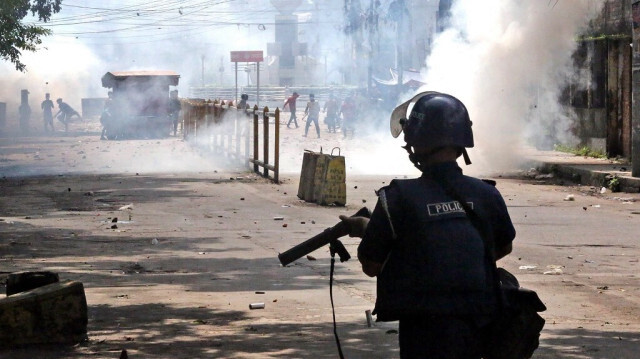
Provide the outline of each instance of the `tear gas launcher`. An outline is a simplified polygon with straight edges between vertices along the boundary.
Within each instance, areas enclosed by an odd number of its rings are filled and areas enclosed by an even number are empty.
[[[327,244],[331,245],[330,246],[331,255],[338,254],[342,263],[350,259],[350,255],[342,243],[337,239],[350,233],[346,223],[340,222],[309,239],[278,255],[278,257],[282,265],[285,266]],[[370,217],[371,213],[368,208],[363,207],[351,217]]]

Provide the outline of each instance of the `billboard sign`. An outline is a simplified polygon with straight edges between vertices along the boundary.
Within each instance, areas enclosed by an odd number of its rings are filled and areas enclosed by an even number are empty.
[[[264,59],[262,50],[257,51],[230,51],[231,57],[231,62],[262,62]]]

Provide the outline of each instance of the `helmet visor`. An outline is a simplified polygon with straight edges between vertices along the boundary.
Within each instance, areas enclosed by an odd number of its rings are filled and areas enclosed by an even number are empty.
[[[401,134],[403,130],[403,126],[406,121],[408,117],[408,112],[419,99],[426,95],[435,94],[438,92],[432,91],[428,91],[426,92],[422,92],[416,95],[411,99],[403,103],[394,109],[391,115],[390,122],[390,130],[393,137],[396,138]]]

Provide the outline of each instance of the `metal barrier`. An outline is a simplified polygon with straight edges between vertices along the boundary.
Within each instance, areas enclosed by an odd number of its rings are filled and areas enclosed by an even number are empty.
[[[276,108],[275,112],[270,112],[267,106],[263,108],[262,115],[262,119],[263,127],[262,131],[263,135],[263,161],[259,160],[259,114],[257,105],[255,105],[253,112],[253,158],[249,158],[249,162],[253,164],[253,171],[260,174],[259,167],[263,167],[263,176],[267,178],[270,169],[273,173],[273,181],[277,183],[279,182],[279,150],[280,122],[280,110]],[[273,164],[269,164],[269,145],[270,139],[269,132],[270,118],[274,117],[274,136],[273,140],[274,148],[274,160]]]
[[[272,181],[279,183],[279,154],[280,110],[276,108],[275,112],[270,112],[267,106],[260,112],[256,104],[252,110],[239,110],[231,102],[190,99],[181,99],[183,135],[185,140],[211,151],[215,155],[223,156],[251,169],[269,179],[269,171],[273,172]],[[270,163],[271,141],[273,145],[273,163]],[[273,137],[270,133],[270,124],[274,124]],[[260,133],[262,133],[262,150],[260,144]],[[262,161],[259,157],[262,151]],[[262,120],[262,126],[258,125]],[[263,172],[259,171],[262,166]]]

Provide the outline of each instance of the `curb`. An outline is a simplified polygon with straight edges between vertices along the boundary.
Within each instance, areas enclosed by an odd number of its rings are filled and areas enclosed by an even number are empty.
[[[640,193],[640,178],[632,177],[629,172],[623,172],[616,170],[606,171],[590,169],[588,165],[580,165],[564,164],[543,162],[537,165],[537,170],[543,173],[552,173],[558,177],[585,185],[597,187],[607,187],[612,178],[617,178],[619,182],[619,190],[613,192]]]

